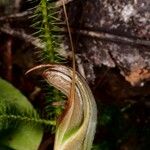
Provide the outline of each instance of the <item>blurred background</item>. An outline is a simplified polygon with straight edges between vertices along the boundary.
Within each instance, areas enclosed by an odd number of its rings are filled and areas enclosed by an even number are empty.
[[[93,150],[148,150],[150,146],[150,86],[149,82],[150,76],[150,1],[146,0],[119,0],[115,1],[111,0],[72,0],[66,4],[70,25],[76,51],[76,55],[77,69],[86,79],[94,95],[98,109],[98,121]],[[40,29],[32,25],[39,21],[34,19],[35,11],[41,0],[0,0],[0,77],[10,82],[24,94],[30,100],[33,105],[43,116],[47,116],[47,108],[53,120],[61,113],[61,106],[59,102],[57,107],[52,104],[58,98],[64,97],[59,92],[49,87],[45,88],[45,83],[41,82],[41,78],[37,77],[33,77],[27,78],[24,73],[29,69],[38,64],[53,62],[58,58],[52,57],[54,60],[49,59],[45,60],[44,55],[39,55],[43,50],[43,44],[40,39],[40,36],[34,35]],[[71,57],[70,46],[66,29],[65,21],[62,8],[60,7],[56,16],[60,22],[58,31],[53,32],[60,37],[58,54],[66,59],[59,62],[71,66]],[[54,138],[54,126],[50,130],[45,132],[41,145],[42,149],[46,145],[44,149],[52,149]],[[53,0],[47,3],[58,2]],[[48,96],[47,91],[52,91]],[[39,20],[43,18],[38,17]]]

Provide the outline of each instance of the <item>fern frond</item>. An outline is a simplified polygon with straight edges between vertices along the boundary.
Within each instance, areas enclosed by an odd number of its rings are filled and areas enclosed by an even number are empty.
[[[59,31],[59,27],[56,24],[60,22],[61,22],[59,18],[58,17],[59,12],[58,8],[55,7],[54,3],[53,3],[50,1],[45,0],[41,0],[37,7],[33,16],[34,19],[33,20],[34,24],[32,26],[36,28],[37,29],[36,36],[37,36],[41,39],[44,44],[44,48],[41,52],[41,56],[39,56],[43,58],[46,63],[53,63],[60,58],[56,57],[59,56],[55,54],[57,54],[57,51],[55,50],[59,49],[60,41],[61,39],[58,35],[57,38],[53,32],[55,31]]]
[[[21,124],[23,124],[35,126],[48,127],[48,128],[55,125],[55,122],[53,121],[40,118],[36,111],[30,109],[26,110],[28,109],[20,109],[18,108],[20,107],[15,104],[10,104],[9,102],[9,105],[3,102],[3,103],[0,104],[0,130],[2,130],[10,128],[16,128]]]

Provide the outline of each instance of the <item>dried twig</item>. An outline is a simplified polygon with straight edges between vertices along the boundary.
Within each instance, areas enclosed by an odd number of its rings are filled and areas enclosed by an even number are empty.
[[[78,34],[91,37],[93,38],[97,38],[103,40],[110,41],[118,43],[123,43],[133,45],[141,45],[145,46],[150,47],[150,41],[146,40],[139,39],[135,39],[127,37],[120,36],[112,34],[101,32],[96,31],[80,30],[76,30],[72,28],[71,32],[74,34]],[[36,47],[42,49],[43,47],[43,45],[40,39],[36,37],[34,37],[31,35],[25,33],[24,30],[18,31],[15,30],[10,28],[11,27],[4,26],[6,27],[1,27],[0,30],[2,32],[6,33],[6,34],[21,38],[22,39]],[[61,32],[69,32],[65,29],[67,28],[61,28]]]
[[[114,42],[127,43],[133,45],[141,45],[150,47],[150,41],[146,40],[144,40],[137,38],[135,39],[123,36],[120,36],[108,33],[100,32],[92,31],[80,30],[76,30],[76,34],[77,33],[88,36],[95,38],[98,38],[104,40],[108,40]]]
[[[12,15],[2,16],[0,17],[0,21],[7,21],[14,20],[22,18],[27,17],[33,14],[34,12],[34,8],[32,9],[30,9],[23,12],[11,14]],[[62,0],[59,0],[53,4],[57,7],[61,7],[63,4]],[[68,4],[68,3],[74,1],[72,0],[64,0],[64,3],[65,5]]]
[[[10,81],[12,80],[12,38],[13,37],[9,36],[5,46],[4,55],[4,61],[6,72],[6,79]]]
[[[95,38],[97,38],[101,40],[111,41],[117,43],[123,43],[133,45],[140,45],[150,47],[150,41],[146,40],[144,40],[137,38],[136,39],[128,37],[115,35],[113,34],[103,32],[97,31],[93,31],[89,29],[90,30],[84,30],[78,29],[80,30],[72,28],[71,32],[74,34],[77,34],[90,37]],[[63,32],[67,32],[67,30],[65,27],[60,30]]]
[[[63,6],[63,2],[65,5],[68,4],[70,2],[74,1],[72,0],[57,0],[59,1],[55,2],[55,6],[58,7]]]
[[[34,46],[41,49],[45,47],[44,46],[39,38],[35,37],[33,37],[33,36],[28,34],[23,31],[25,30],[20,30],[18,31],[13,29],[8,26],[4,26],[6,27],[2,27],[1,26],[0,31],[5,33],[9,35],[11,35],[15,37],[17,37],[24,40],[25,42],[29,43]]]
[[[27,16],[31,16],[29,15],[33,14],[33,10],[31,9],[32,10],[28,10],[20,13],[16,13],[6,16],[2,16],[0,17],[0,21],[5,21],[8,20],[6,21],[13,20],[14,20],[26,17]]]

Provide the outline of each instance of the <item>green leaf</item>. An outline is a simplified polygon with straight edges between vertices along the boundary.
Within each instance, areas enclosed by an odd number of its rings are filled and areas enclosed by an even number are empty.
[[[0,120],[0,124],[3,124],[2,126],[0,125],[0,149],[4,149],[7,150],[11,149],[20,150],[37,150],[42,139],[43,133],[43,128],[37,125],[33,122],[28,123],[24,121],[21,121],[16,127],[16,123],[12,124],[11,125],[8,118],[7,120],[3,121]],[[31,104],[26,97],[21,94],[21,92],[14,87],[9,83],[0,78],[0,114],[2,117],[4,106],[9,107],[10,111],[11,109],[13,114],[13,109],[12,107],[16,106],[18,112],[26,114],[31,112],[35,112],[35,111]],[[5,125],[5,128],[1,128],[4,127]],[[8,119],[8,123],[7,121]]]

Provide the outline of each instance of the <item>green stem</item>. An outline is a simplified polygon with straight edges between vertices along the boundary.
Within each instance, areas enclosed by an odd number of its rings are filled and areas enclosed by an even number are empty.
[[[41,11],[43,19],[44,33],[44,37],[46,41],[45,42],[46,46],[46,50],[49,54],[48,55],[52,63],[53,61],[54,63],[54,51],[52,42],[51,33],[49,27],[48,14],[47,5],[47,1],[45,0],[41,0]]]
[[[56,125],[55,121],[53,121],[42,119],[38,118],[40,119],[36,118],[31,118],[26,116],[14,115],[8,115],[4,114],[6,115],[0,115],[0,120],[5,120],[6,119],[12,121],[16,121],[16,120],[20,121],[33,122],[37,124],[42,124],[48,126],[52,126]]]

